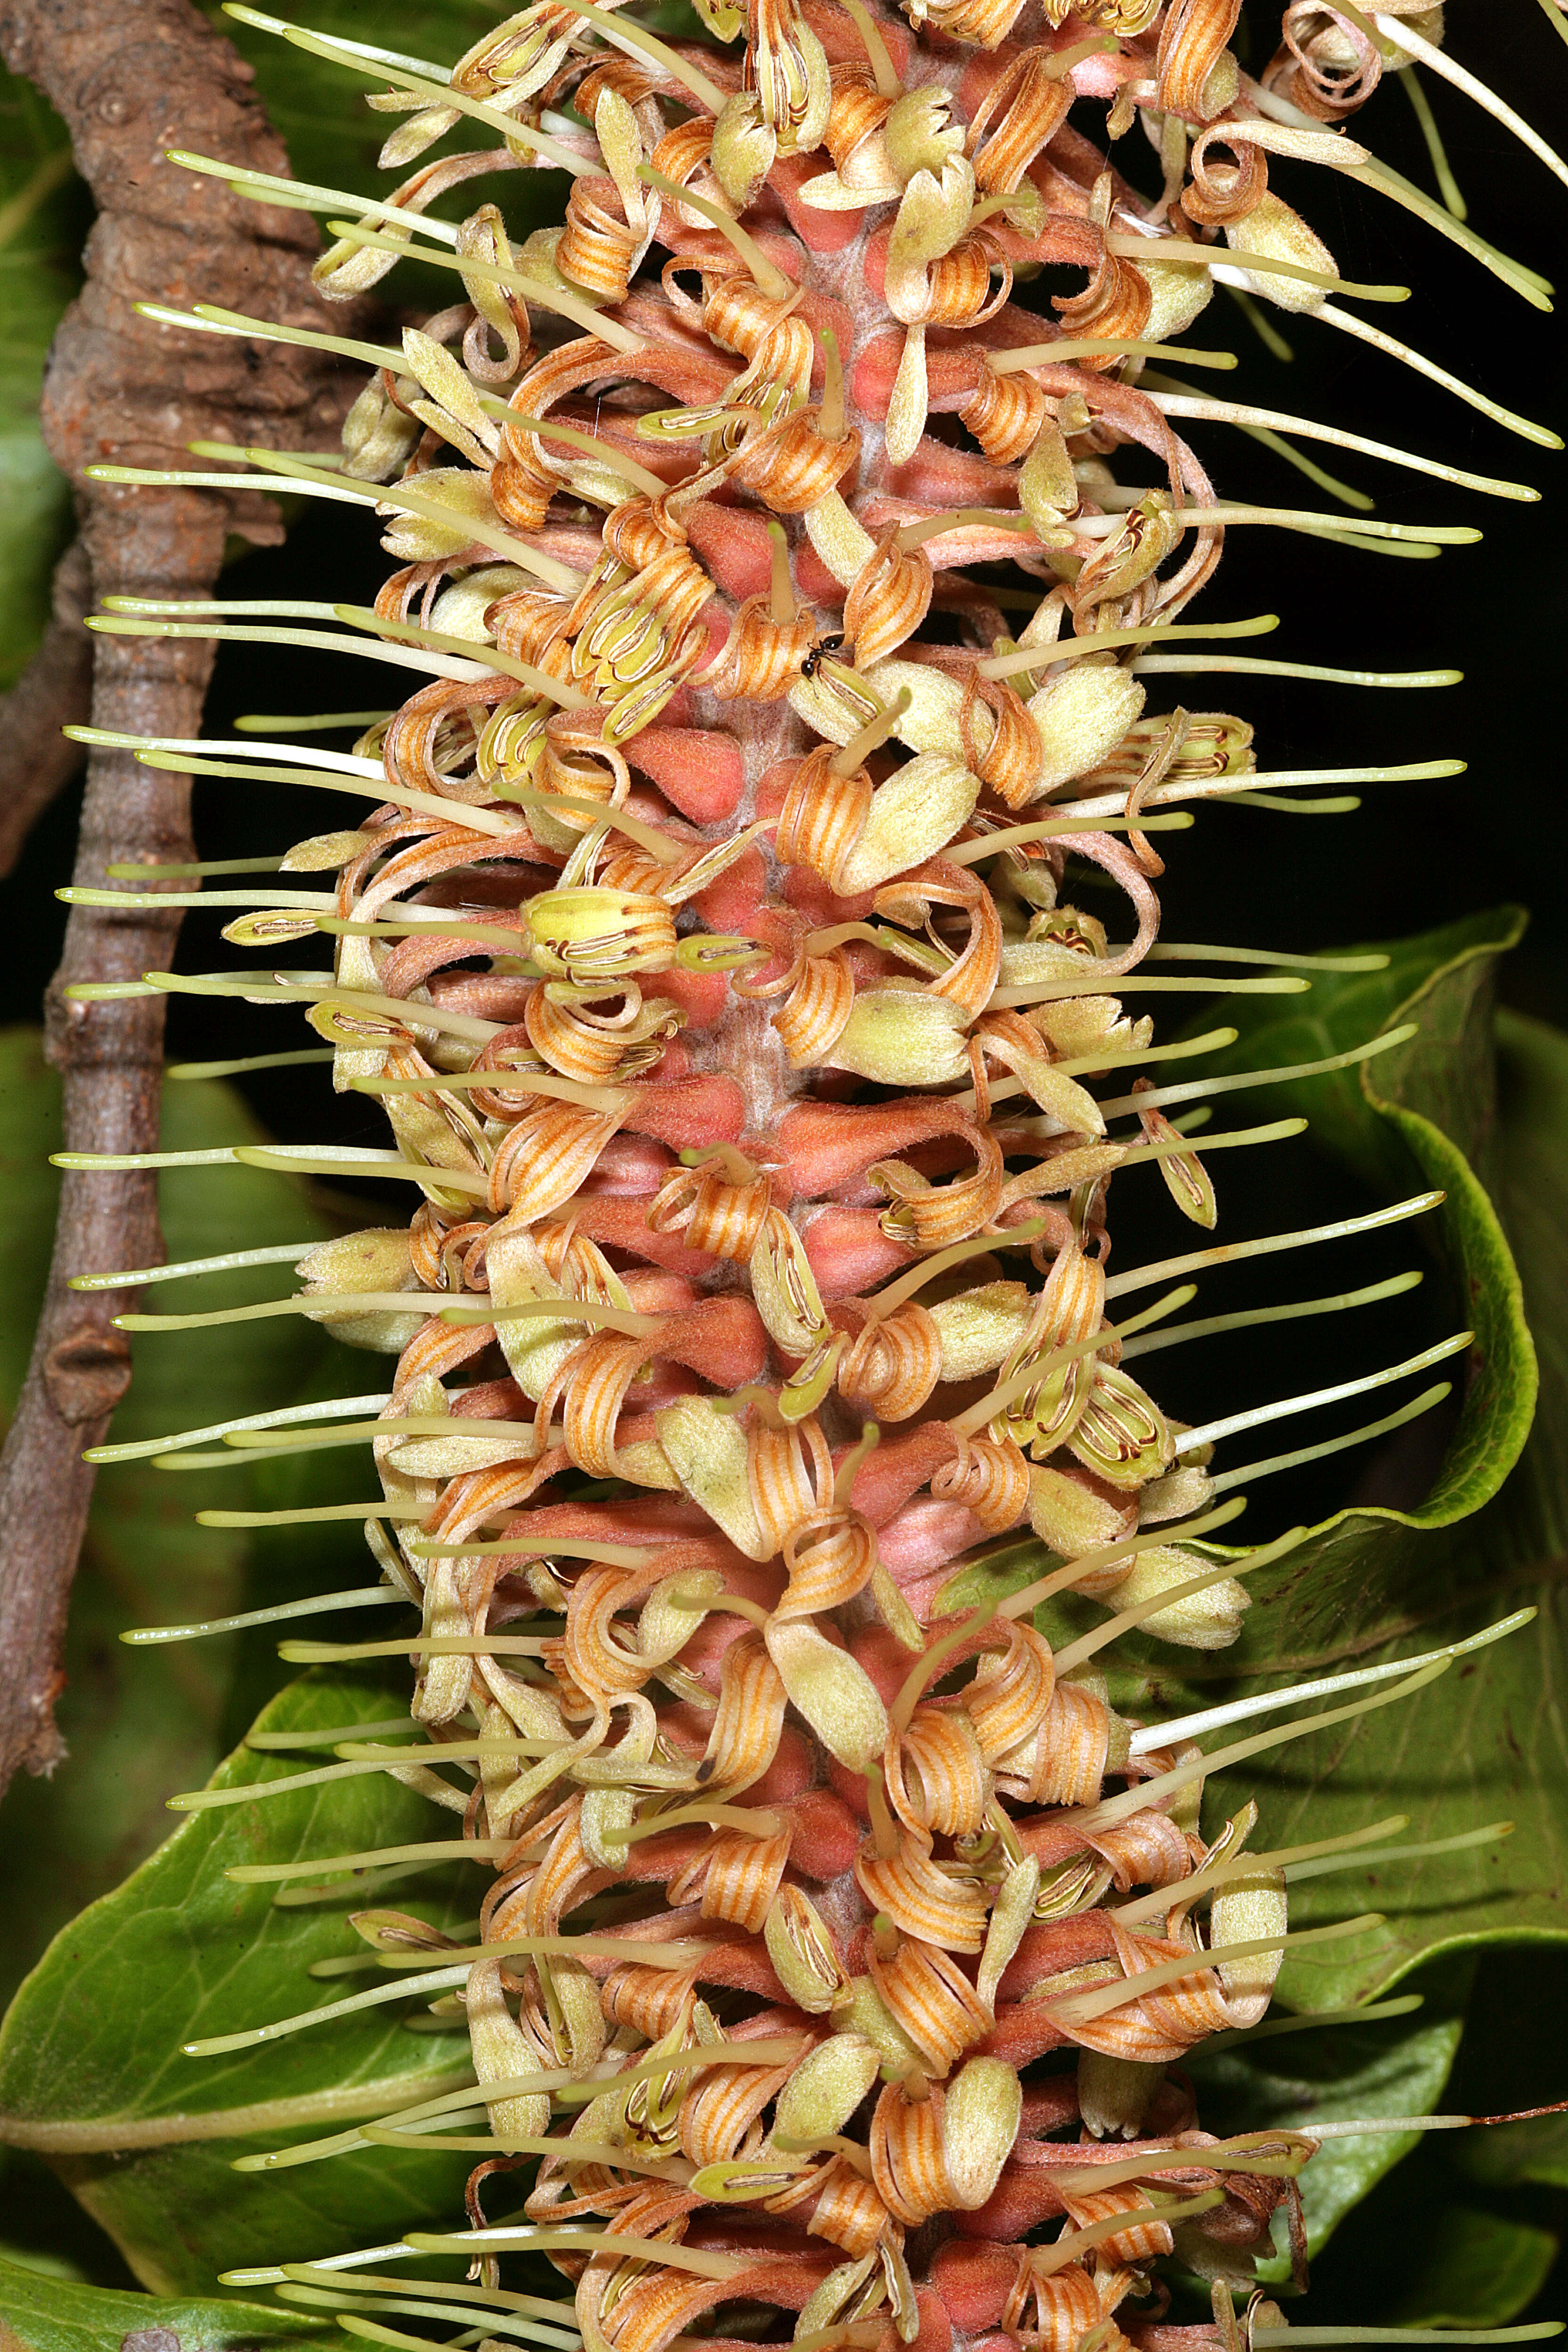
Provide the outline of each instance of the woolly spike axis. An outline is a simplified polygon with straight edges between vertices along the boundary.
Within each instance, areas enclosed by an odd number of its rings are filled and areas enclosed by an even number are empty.
[[[143,1330],[296,1312],[395,1360],[389,1391],[228,1418],[163,1446],[369,1444],[381,1498],[277,1519],[360,1519],[384,1580],[226,1623],[384,1603],[421,1620],[391,1640],[283,1645],[293,1659],[413,1658],[412,1745],[321,1738],[342,1760],[221,1792],[224,1804],[385,1769],[461,1819],[456,1836],[241,1872],[305,1903],[462,1856],[490,1875],[467,1945],[405,1913],[358,1914],[363,1950],[325,1966],[388,1981],[200,2047],[230,2050],[426,1992],[470,2041],[472,2085],[258,2168],[427,2138],[478,2153],[467,2230],[257,2273],[376,2341],[415,2341],[362,2315],[435,2316],[564,2347],[555,2305],[501,2286],[502,2259],[531,2250],[565,2273],[592,2352],[664,2352],[726,2302],[772,2305],[805,2352],[1006,2336],[1046,2352],[1139,2345],[1159,2256],[1221,2246],[1227,2275],[1258,2254],[1314,2142],[1300,2132],[1201,2142],[1184,2056],[1260,2021],[1287,1948],[1373,1927],[1288,1928],[1287,1872],[1441,1850],[1347,1840],[1249,1858],[1252,1810],[1205,1838],[1205,1773],[1420,1693],[1457,1647],[1168,1725],[1125,1721],[1089,1659],[1125,1633],[1218,1650],[1239,1631],[1247,1587],[1303,1530],[1226,1561],[1188,1547],[1242,1511],[1210,1454],[1232,1434],[1415,1376],[1469,1338],[1276,1407],[1176,1423],[1126,1369],[1121,1342],[1193,1295],[1109,1321],[1126,1291],[1419,1214],[1436,1198],[1106,1276],[1114,1180],[1154,1171],[1193,1223],[1216,1225],[1215,1186],[1174,1105],[1242,1081],[1125,1084],[1129,1065],[1204,1052],[1234,1032],[1158,1046],[1141,1002],[1293,992],[1373,960],[1156,944],[1160,834],[1221,793],[1263,810],[1293,805],[1256,787],[1447,774],[1454,763],[1259,775],[1241,718],[1148,705],[1152,679],[1194,669],[1415,687],[1454,680],[1161,649],[1273,622],[1181,623],[1241,523],[1430,559],[1477,534],[1225,500],[1176,424],[1298,431],[1494,496],[1530,491],[1308,419],[1191,395],[1146,363],[1236,364],[1182,343],[1215,283],[1412,357],[1326,302],[1399,294],[1354,285],[1269,179],[1270,158],[1350,173],[1429,218],[1430,205],[1338,131],[1382,66],[1345,79],[1338,15],[1246,76],[1230,47],[1240,0],[699,0],[702,41],[658,39],[622,11],[534,0],[451,68],[247,16],[391,90],[400,187],[362,199],[174,155],[257,197],[340,212],[315,278],[329,300],[364,295],[410,250],[450,271],[464,298],[395,345],[305,335],[373,368],[331,469],[279,452],[198,447],[228,472],[115,479],[281,482],[379,516],[395,570],[374,604],[260,607],[241,627],[124,602],[111,628],[300,642],[415,673],[400,709],[241,723],[250,735],[367,725],[351,753],[246,740],[195,772],[346,793],[341,829],[257,864],[226,936],[256,949],[325,934],[331,970],[157,982],[303,1009],[344,1089],[381,1103],[396,1148],[212,1151],[204,1160],[399,1175],[423,1196],[407,1226],[163,1271],[170,1278],[296,1259],[295,1296],[221,1314],[129,1318]],[[571,172],[564,225],[512,249],[502,204],[426,221],[437,194],[544,161]],[[1042,1565],[1014,1600],[953,1613],[943,1596],[983,1546],[1025,1529]],[[1100,156],[1115,142],[1146,111],[1167,180],[1155,203]],[[1057,1654],[1026,1612],[1065,1591],[1107,1608],[1103,1623]],[[1347,1691],[1349,1702],[1202,1754],[1194,1735]],[[1258,1478],[1393,1428],[1447,1393],[1440,1383],[1366,1429],[1252,1465]],[[486,2224],[481,2183],[524,2156],[540,2162],[521,2214]],[[474,2256],[467,2286],[363,2270],[426,2252]],[[1016,275],[1081,271],[1045,318],[1014,301]],[[1532,302],[1542,283],[1443,215],[1447,233]],[[1395,1296],[1401,1277],[1275,1310],[1283,1320]],[[1308,1079],[1403,1044],[1404,1030],[1267,1078]],[[1127,940],[1078,902],[1086,875],[1121,893]],[[292,330],[205,309],[170,323],[288,339]],[[1065,2125],[1091,2144],[1070,2177],[1039,2146]],[[1213,1135],[1206,1149],[1283,1140],[1291,1120]],[[1145,1343],[1173,1349],[1231,1327],[1208,1315]],[[1216,981],[1192,961],[1289,968]]]

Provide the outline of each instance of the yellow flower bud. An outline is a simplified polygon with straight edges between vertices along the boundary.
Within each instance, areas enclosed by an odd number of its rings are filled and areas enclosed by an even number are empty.
[[[1279,1937],[1279,1948],[1247,1958],[1219,1961],[1218,1969],[1233,2026],[1243,2027],[1257,2023],[1265,2013],[1283,1959],[1283,1940],[1288,1927],[1288,1901],[1284,1875],[1281,1870],[1260,1868],[1217,1888],[1211,1901],[1209,1940],[1213,1948]]]
[[[538,2071],[538,2053],[512,2015],[500,1983],[500,1962],[492,1958],[470,1969],[465,1990],[465,2011],[474,2070],[479,2081],[481,2097],[484,2084]],[[487,2105],[491,2126],[498,2137],[537,2137],[550,2126],[551,2102],[545,2092],[504,2096]]]
[[[929,407],[929,388],[923,322],[910,321],[908,329],[884,423],[884,436],[889,458],[895,465],[906,464],[913,455],[924,431]],[[915,267],[905,282],[914,289],[906,295],[906,307],[920,308],[923,301],[924,267]]]
[[[380,372],[373,375],[350,409],[342,428],[346,475],[363,481],[390,482],[401,475],[423,432],[419,420],[395,406],[384,390]]]
[[[1098,659],[1065,665],[1028,703],[1027,708],[1041,733],[1044,761],[1035,786],[1036,797],[1055,789],[1095,767],[1113,751],[1143,708],[1144,688],[1127,669]]]
[[[520,919],[533,961],[552,977],[579,982],[623,977],[639,971],[667,968],[674,960],[677,945],[673,912],[664,899],[637,892],[586,887],[542,892],[524,907]]]
[[[981,2057],[969,2060],[947,2090],[942,2121],[942,2158],[956,2205],[963,2210],[976,2210],[991,2196],[1022,2122],[1022,2089],[1016,2072],[1001,2058]]]
[[[1065,1559],[1072,1559],[1112,1542],[1127,1531],[1128,1506],[1113,1504],[1086,1483],[1048,1466],[1031,1469],[1029,1518],[1036,1534]]]
[[[1150,315],[1142,330],[1143,340],[1167,343],[1186,331],[1212,299],[1214,282],[1209,269],[1140,260],[1138,268],[1149,285],[1152,299]]]
[[[1228,1646],[1237,1637],[1250,1598],[1237,1579],[1226,1578],[1157,1611],[1142,1621],[1142,1630],[1157,1638],[1193,1649],[1212,1650]],[[1200,1555],[1176,1547],[1157,1547],[1135,1556],[1131,1570],[1116,1590],[1117,1610],[1130,1609],[1157,1597],[1160,1593],[1203,1574],[1208,1563]]]
[[[1306,267],[1335,278],[1341,273],[1331,253],[1288,203],[1269,191],[1243,220],[1226,228],[1228,244],[1239,250]],[[1328,298],[1326,290],[1305,281],[1248,269],[1244,274],[1251,289],[1286,310],[1301,313],[1321,310]]]
[[[1028,1854],[1008,1870],[994,1904],[976,1979],[976,1991],[983,2003],[994,2011],[998,1986],[1007,1965],[1016,1953],[1034,1913],[1041,1885],[1040,1866],[1037,1858]]]
[[[869,1976],[858,1976],[851,1979],[850,1996],[842,2010],[844,2023],[876,2044],[889,2078],[909,2073],[912,2068],[926,2073],[931,2063],[928,2055],[911,2041],[886,2006]]]
[[[1084,2124],[1096,2137],[1116,2137],[1132,2139],[1139,2135],[1144,2116],[1164,2080],[1166,2070],[1163,2063],[1123,2059],[1081,2047],[1079,2053],[1078,2082],[1079,2110]]]
[[[725,1589],[723,1577],[717,1570],[689,1570],[662,1580],[650,1593],[638,1616],[637,1644],[638,1654],[652,1664],[664,1663],[679,1654],[702,1621],[707,1607],[721,1596]]]
[[[283,872],[318,872],[337,870],[361,855],[371,844],[373,836],[356,830],[324,834],[295,845],[282,858],[279,870]]]
[[[759,99],[754,91],[740,90],[729,97],[715,123],[711,152],[712,168],[722,190],[738,210],[743,211],[753,203],[773,167],[778,146],[775,131],[762,119]]]
[[[430,467],[418,477],[418,496],[451,512],[451,521],[402,512],[385,503],[376,509],[387,522],[382,543],[386,551],[404,562],[455,558],[473,543],[475,523],[492,534],[501,528],[490,499],[488,477],[465,467]]]
[[[903,1087],[939,1086],[961,1081],[968,1068],[963,1008],[914,984],[866,989],[857,994],[848,1020],[826,1058],[826,1066],[852,1071],[880,1084]]]
[[[943,752],[922,752],[877,788],[865,828],[845,865],[839,887],[846,897],[874,888],[936,855],[967,821],[979,797],[980,782],[957,760]]]
[[[618,1873],[624,1869],[627,1849],[627,1834],[633,1824],[637,1797],[632,1790],[626,1788],[597,1788],[589,1790],[583,1799],[579,1819],[579,1832],[584,1853],[596,1867]]]
[[[296,1269],[307,1296],[313,1290],[329,1296],[355,1292],[418,1291],[419,1286],[411,1263],[408,1231],[405,1229],[367,1229],[319,1244],[298,1262]],[[426,1318],[422,1307],[406,1314],[378,1308],[363,1313],[304,1310],[310,1320],[322,1324],[347,1344],[386,1354],[400,1354]]]
[[[785,2148],[791,2142],[807,2142],[838,2133],[877,2079],[883,2059],[874,2042],[857,2032],[839,2032],[816,2046],[802,2062],[777,2097],[773,2137]]]
[[[557,1955],[545,1961],[535,1963],[545,1996],[554,2040],[563,2063],[584,2070],[595,2063],[604,2051],[608,2035],[596,1981],[581,1962]]]
[[[814,1905],[799,1888],[786,1885],[781,1887],[763,1925],[764,1944],[775,1973],[794,2004],[814,2014],[825,2013],[846,2000],[851,1987],[831,1937]]]
[[[298,1261],[296,1270],[307,1289],[327,1292],[394,1290],[415,1287],[407,1228],[375,1228],[349,1234],[317,1245]]]
[[[960,723],[963,691],[956,680],[925,663],[900,659],[895,656],[874,665],[868,676],[885,707],[893,708],[906,693],[910,699],[899,717],[895,731],[900,740],[917,753],[945,751],[962,740]]]
[[[499,598],[531,587],[531,576],[517,566],[499,563],[479,568],[445,588],[437,598],[430,614],[430,627],[445,634],[464,636],[478,644],[489,643],[483,614]],[[548,715],[549,706],[533,705],[542,717]]]
[[[770,1557],[773,1548],[757,1521],[747,1475],[747,1437],[738,1420],[720,1411],[712,1399],[692,1394],[659,1412],[656,1423],[659,1446],[684,1489],[748,1558],[760,1560]]]
[[[874,1684],[857,1660],[835,1645],[807,1620],[773,1621],[768,1625],[763,1638],[790,1699],[823,1743],[839,1761],[863,1773],[879,1760],[889,1735],[886,1709]]]
[[[942,1349],[942,1378],[945,1382],[967,1380],[998,1366],[1020,1339],[1033,1309],[1033,1300],[1023,1284],[999,1281],[931,1305],[929,1311],[937,1329]]]
[[[1018,477],[1019,503],[1042,538],[1056,530],[1064,517],[1076,511],[1079,503],[1079,488],[1059,422],[1053,415],[1046,415]]]
[[[471,457],[477,450],[479,462],[495,455],[500,446],[500,430],[484,411],[473,385],[464,370],[444,346],[416,328],[405,327],[402,341],[408,370],[429,396],[426,401],[413,403],[416,414]]]
[[[1183,1464],[1144,1487],[1139,1495],[1140,1524],[1145,1526],[1191,1517],[1206,1507],[1212,1497],[1212,1482],[1206,1472],[1199,1466]],[[1173,1423],[1173,1433],[1179,1437],[1179,1429]]]

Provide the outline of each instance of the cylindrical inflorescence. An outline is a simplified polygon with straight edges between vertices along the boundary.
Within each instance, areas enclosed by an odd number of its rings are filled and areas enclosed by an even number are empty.
[[[387,351],[349,418],[341,472],[278,460],[278,479],[376,507],[396,569],[370,614],[335,614],[428,682],[323,767],[373,804],[361,824],[291,849],[285,876],[226,935],[258,947],[331,934],[330,975],[280,975],[332,1052],[335,1085],[376,1095],[422,1200],[407,1226],[347,1236],[301,1261],[307,1312],[397,1363],[372,1441],[386,1510],[367,1530],[385,1581],[421,1612],[412,1710],[435,1764],[404,1769],[491,1858],[477,1955],[458,1969],[477,2087],[458,2097],[494,2135],[468,2190],[479,2304],[498,2284],[482,2200],[488,2176],[536,2166],[518,2230],[571,2279],[586,2352],[757,2338],[760,2305],[804,2346],[1159,2347],[1161,2252],[1234,2284],[1248,2276],[1310,2142],[1219,2142],[1200,2127],[1184,2055],[1262,2017],[1287,1940],[1284,1856],[1247,1854],[1255,1809],[1203,1834],[1204,1750],[1117,1713],[1094,1658],[1124,1625],[1203,1650],[1235,1639],[1252,1564],[1193,1544],[1220,1525],[1211,1432],[1173,1422],[1123,1361],[1134,1330],[1190,1294],[1112,1322],[1111,1180],[1149,1162],[1196,1226],[1215,1225],[1212,1181],[1142,1065],[1215,1043],[1157,1048],[1137,991],[1161,988],[1158,837],[1205,799],[1258,789],[1249,728],[1223,712],[1145,709],[1146,679],[1238,521],[1172,421],[1222,408],[1149,371],[1224,283],[1296,312],[1331,315],[1334,259],[1269,181],[1277,158],[1359,172],[1368,153],[1334,127],[1374,88],[1385,56],[1355,13],[1295,4],[1259,79],[1231,50],[1239,0],[942,0],[898,14],[871,0],[698,0],[708,38],[658,40],[624,14],[535,0],[437,79],[385,51],[395,194],[335,223],[316,281],[331,299],[364,295],[408,252],[451,268],[461,298]],[[502,184],[457,224],[425,208],[480,175],[567,165],[565,224],[511,242]],[[1056,1654],[1031,1612],[1063,1590],[1105,1604],[1107,1625]],[[423,1948],[416,1917],[372,1912],[366,1939]],[[1024,310],[1015,282],[1047,268],[1066,289]],[[426,160],[455,125],[489,143]]]

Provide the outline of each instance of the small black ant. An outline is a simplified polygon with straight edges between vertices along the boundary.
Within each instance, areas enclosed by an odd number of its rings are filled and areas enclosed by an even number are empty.
[[[840,634],[826,636],[815,642],[801,665],[801,675],[806,678],[815,678],[824,657],[840,648],[844,643],[844,636]]]

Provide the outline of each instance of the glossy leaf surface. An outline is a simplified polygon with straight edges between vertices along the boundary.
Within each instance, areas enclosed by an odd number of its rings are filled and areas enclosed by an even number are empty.
[[[234,1864],[305,1860],[449,1834],[450,1819],[383,1773],[192,1814],[151,1861],[65,1929],[16,1997],[0,2033],[0,2135],[50,2157],[144,2282],[163,2293],[206,2290],[218,2271],[246,2263],[314,2259],[452,2211],[467,2168],[460,2158],[368,2149],[326,2163],[262,2174],[234,2172],[234,2157],[326,2135],[469,2079],[466,2035],[405,2032],[401,2019],[421,2004],[399,2000],[224,2056],[187,2057],[181,2044],[290,2017],[387,1980],[376,1972],[313,1979],[311,1964],[366,1951],[346,1921],[363,1895],[350,1892],[326,1903],[276,1906],[271,1885],[235,1885],[225,1874]],[[258,1731],[289,1733],[379,1718],[396,1711],[396,1691],[363,1678],[310,1675],[288,1687],[261,1716]],[[214,1775],[215,1789],[263,1784],[331,1760],[313,1754],[262,1755],[242,1747]],[[462,1906],[478,1905],[479,1880],[447,1895],[441,1878],[427,1874],[405,1899],[437,1926],[459,1926]]]
[[[80,2286],[0,2261],[0,2340],[9,2352],[282,2352],[285,2347],[341,2339],[329,2319],[230,2300],[166,2300]]]

